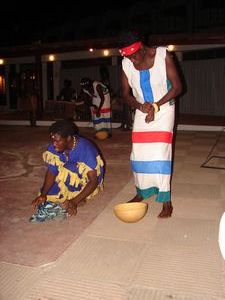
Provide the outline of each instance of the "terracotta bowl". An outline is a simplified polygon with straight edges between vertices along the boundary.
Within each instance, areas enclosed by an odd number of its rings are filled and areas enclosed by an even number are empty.
[[[137,222],[142,219],[145,215],[148,209],[148,204],[144,202],[133,202],[129,203],[125,203],[117,204],[114,208],[114,214],[122,221],[128,223],[132,223]]]
[[[97,139],[102,140],[109,138],[108,137],[108,132],[106,131],[101,131],[97,132],[95,136],[96,136]]]

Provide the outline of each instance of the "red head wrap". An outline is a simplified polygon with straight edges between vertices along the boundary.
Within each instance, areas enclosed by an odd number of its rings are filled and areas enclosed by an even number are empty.
[[[119,49],[120,54],[123,56],[128,56],[133,54],[138,51],[141,47],[142,46],[142,42],[138,41],[140,42],[136,42],[126,47]]]

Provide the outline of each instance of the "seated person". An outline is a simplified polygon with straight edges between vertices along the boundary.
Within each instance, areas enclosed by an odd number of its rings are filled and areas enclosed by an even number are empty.
[[[43,154],[43,158],[47,166],[47,169],[43,185],[38,196],[31,202],[36,211],[30,219],[30,222],[42,222],[58,218],[64,218],[76,215],[78,204],[95,196],[98,192],[103,190],[104,168],[104,164],[100,154],[95,145],[84,137],[79,136],[77,126],[70,120],[61,120],[52,124],[49,129],[51,141],[47,149]]]
[[[73,87],[72,89],[72,84],[71,80],[67,79],[64,80],[64,85],[61,91],[60,92],[59,96],[57,98],[58,100],[67,101],[71,101],[77,98],[76,90]]]

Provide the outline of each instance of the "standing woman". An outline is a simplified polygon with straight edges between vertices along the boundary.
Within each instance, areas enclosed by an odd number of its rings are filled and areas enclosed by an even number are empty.
[[[132,136],[132,141],[131,164],[134,176],[137,195],[128,202],[139,202],[156,194],[156,201],[162,203],[162,210],[157,217],[166,218],[172,215],[173,208],[171,200],[171,186],[172,158],[172,148],[175,111],[174,98],[178,96],[182,90],[182,84],[172,57],[165,47],[147,47],[141,40],[139,36],[131,32],[125,32],[120,36],[119,47],[119,51],[123,57],[122,64],[122,77],[121,79],[123,99],[128,103],[128,105],[136,110],[134,120]],[[132,94],[129,92],[132,88]]]
[[[108,87],[102,83],[98,81],[94,81],[88,78],[82,78],[80,82],[80,83],[82,90],[81,94],[79,98],[83,98],[82,93],[86,94],[90,97],[91,101],[91,114],[94,128],[96,133],[100,131],[107,131],[109,137],[113,136],[112,135],[111,118],[111,106],[110,95]]]

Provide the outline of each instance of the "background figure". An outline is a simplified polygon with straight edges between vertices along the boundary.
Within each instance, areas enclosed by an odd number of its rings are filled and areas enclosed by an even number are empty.
[[[33,79],[33,74],[31,70],[27,70],[23,75],[23,84],[21,84],[21,94],[18,98],[18,102],[21,107],[28,113],[28,118],[30,122],[30,126],[36,126],[37,115],[38,111],[38,99],[39,99],[37,90],[35,87],[35,83]]]
[[[50,137],[51,141],[43,155],[43,159],[47,166],[47,169],[43,185],[38,196],[31,202],[36,211],[29,220],[32,222],[42,222],[60,217],[76,215],[78,204],[93,197],[103,189],[104,171],[104,163],[100,153],[94,144],[84,137],[79,136],[78,129],[72,120],[61,120],[52,124],[49,129]]]
[[[76,99],[77,98],[77,94],[75,89],[73,87],[72,89],[72,84],[71,80],[67,79],[65,79],[64,82],[63,87],[60,92],[59,96],[57,98],[58,100],[67,101],[71,101]]]
[[[91,115],[93,123],[94,128],[96,133],[100,131],[106,131],[108,132],[108,136],[111,137],[112,136],[111,117],[111,103],[110,94],[108,88],[102,83],[98,81],[94,81],[88,78],[82,78],[80,84],[82,89],[79,97],[77,98],[81,99],[85,98],[84,94],[88,95],[91,103],[90,104]]]
[[[38,96],[37,92],[33,91],[28,97],[29,97],[30,105],[29,115],[30,125],[32,126],[36,126],[37,115],[38,101]]]
[[[181,81],[173,60],[170,54],[165,47],[149,47],[143,43],[140,37],[132,32],[127,31],[121,34],[119,44],[119,51],[123,57],[121,81],[122,87],[122,97],[130,106],[136,110],[135,112],[132,136],[132,142],[131,163],[134,176],[137,195],[128,202],[136,202],[141,201],[150,197],[156,194],[156,201],[163,203],[162,212],[157,216],[161,218],[166,218],[171,216],[173,210],[171,198],[172,150],[175,111],[174,98],[180,94],[182,89]]]
[[[113,92],[113,91],[111,87],[110,80],[110,76],[108,68],[108,66],[103,64],[103,65],[100,66],[99,69],[101,80],[100,79],[101,83],[102,83],[108,88],[110,95],[112,98]]]

